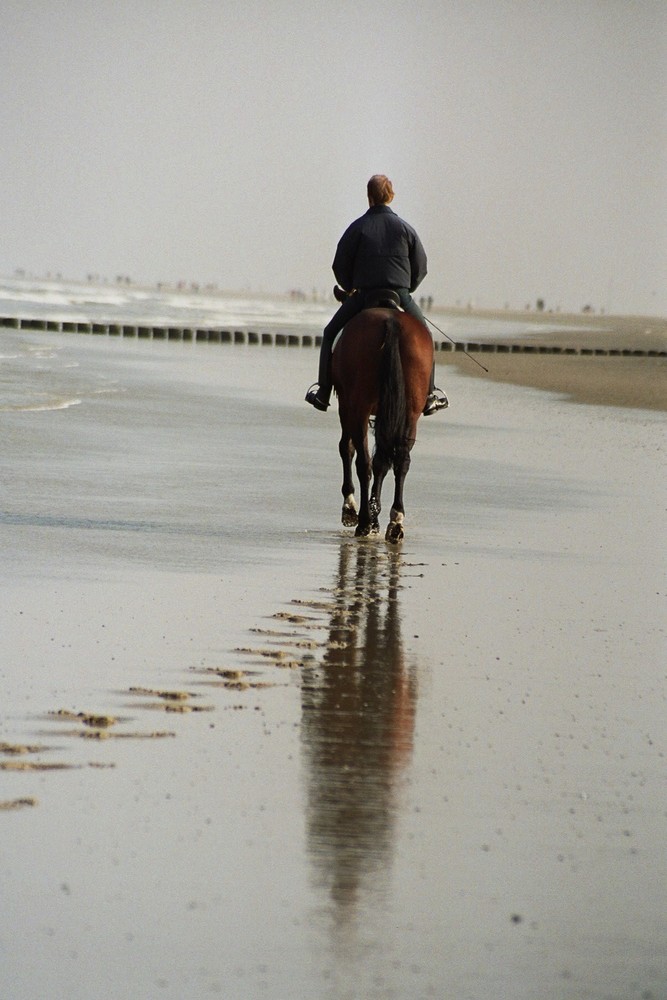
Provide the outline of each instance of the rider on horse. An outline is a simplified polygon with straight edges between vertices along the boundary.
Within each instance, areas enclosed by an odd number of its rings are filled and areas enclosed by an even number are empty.
[[[392,182],[384,175],[373,175],[367,185],[369,208],[366,213],[351,224],[340,239],[333,263],[334,274],[345,295],[342,304],[324,330],[320,353],[318,383],[311,387],[304,398],[317,409],[325,411],[329,405],[331,390],[330,362],[332,346],[336,336],[349,320],[366,306],[368,294],[378,289],[391,289],[396,293],[402,308],[427,326],[423,314],[411,296],[427,273],[427,260],[423,246],[415,230],[388,207],[394,196]],[[430,387],[423,413],[429,415],[449,405],[445,394],[435,387],[433,372]]]

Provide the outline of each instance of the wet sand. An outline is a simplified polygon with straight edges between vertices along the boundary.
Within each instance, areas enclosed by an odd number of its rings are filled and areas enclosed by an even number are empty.
[[[648,357],[590,356],[472,353],[489,371],[485,374],[472,362],[459,354],[437,353],[438,363],[455,365],[462,374],[551,391],[580,403],[667,410],[667,358]],[[511,316],[526,323],[528,316],[538,329],[540,325],[554,329],[544,333],[537,332],[523,338],[536,345],[570,348],[594,348],[649,351],[667,351],[667,321],[659,318],[586,316],[491,312],[476,314],[485,318],[511,321]]]
[[[659,998],[667,991],[665,745],[664,416],[651,408],[575,405],[550,392],[464,376],[451,365],[439,372],[452,409],[421,422],[406,492],[406,541],[396,550],[379,539],[357,542],[338,525],[340,503],[336,416],[312,413],[301,401],[317,361],[311,350],[129,344],[36,335],[34,343],[58,345],[62,365],[104,375],[115,391],[81,393],[82,404],[54,414],[3,415],[6,462],[0,573],[3,701],[0,709],[1,819],[0,993],[13,999],[217,996],[229,998],[511,998],[555,1000]]]

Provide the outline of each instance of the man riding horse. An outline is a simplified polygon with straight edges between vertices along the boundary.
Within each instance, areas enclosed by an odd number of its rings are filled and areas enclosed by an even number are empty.
[[[367,183],[369,210],[351,224],[340,239],[332,266],[337,281],[344,294],[342,304],[324,330],[320,353],[318,382],[308,390],[305,399],[318,410],[327,411],[331,390],[331,349],[336,336],[351,319],[365,307],[371,293],[380,289],[390,289],[395,292],[402,308],[426,326],[424,316],[411,295],[427,274],[427,258],[418,233],[388,206],[395,196],[391,181],[384,175],[373,175]],[[423,413],[429,415],[448,406],[446,395],[434,386],[434,365],[429,391]]]

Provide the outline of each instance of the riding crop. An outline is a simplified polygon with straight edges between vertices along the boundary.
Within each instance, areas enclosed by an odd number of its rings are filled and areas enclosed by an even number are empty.
[[[435,324],[428,316],[425,316],[427,322],[431,324],[432,327],[455,346],[459,351],[467,356],[485,372],[488,373],[489,370],[467,351],[458,344]]]

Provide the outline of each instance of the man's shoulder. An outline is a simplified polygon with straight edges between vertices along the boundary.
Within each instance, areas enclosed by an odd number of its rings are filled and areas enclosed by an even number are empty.
[[[418,238],[414,228],[387,205],[371,206],[365,213],[354,220],[347,228],[341,237],[341,241],[346,241],[353,237],[366,233],[370,235],[379,231],[402,232],[408,234],[410,238]]]
[[[352,222],[348,226],[343,233],[341,239],[342,240],[360,230],[363,226],[367,218],[368,213],[364,213],[363,215],[357,218]]]
[[[382,210],[377,213],[376,217],[380,219],[385,225],[397,228],[404,228],[411,232],[415,232],[414,228],[404,219],[388,206],[377,206]],[[372,209],[368,211],[374,211]]]
[[[395,214],[395,218],[399,224],[411,233],[416,234],[416,230],[414,228],[411,224],[401,217]]]

